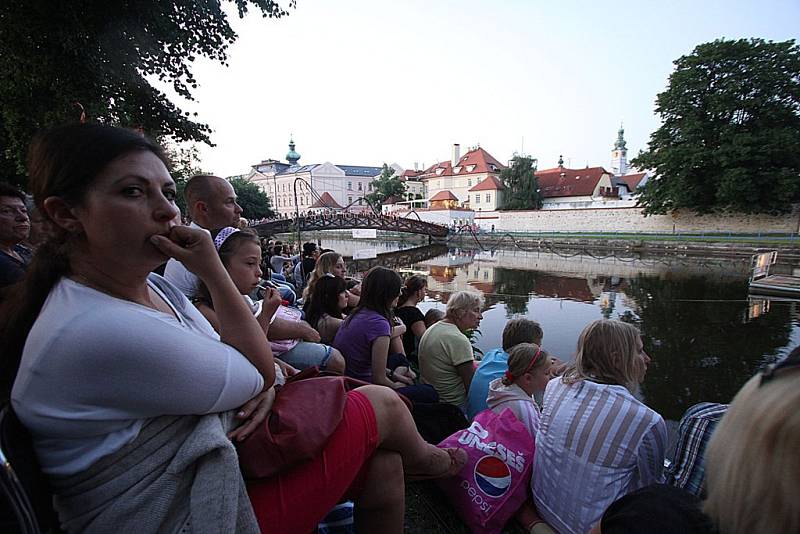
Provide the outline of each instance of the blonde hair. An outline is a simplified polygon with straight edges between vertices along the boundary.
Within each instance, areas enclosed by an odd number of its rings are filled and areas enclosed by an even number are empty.
[[[446,317],[460,319],[469,310],[476,307],[482,307],[484,303],[484,299],[482,294],[472,291],[459,291],[452,294],[448,300],[446,307]]]
[[[524,373],[533,371],[550,365],[550,358],[546,351],[540,349],[539,345],[532,343],[520,343],[511,348],[509,352],[508,365],[508,373],[502,379],[502,383],[507,386],[512,385],[514,381],[521,377]],[[528,367],[538,354],[538,358],[534,364],[529,369]]]
[[[738,393],[716,429],[709,444],[705,459],[706,486],[708,497],[702,509],[714,522],[722,534],[735,534],[757,532],[800,532],[800,503],[797,498],[797,489],[800,483],[800,371],[796,369],[784,371],[760,387],[761,375],[751,378]]]
[[[329,251],[319,256],[315,264],[315,267],[311,274],[307,285],[303,292],[303,296],[304,300],[309,299],[313,293],[316,282],[327,274],[332,272],[333,267],[343,256],[337,252]]]
[[[594,321],[585,327],[581,333],[578,342],[575,362],[565,373],[562,380],[567,384],[586,379],[590,379],[605,383],[622,385],[632,391],[643,378],[645,369],[643,363],[638,356],[639,352],[638,345],[641,335],[635,326],[620,321],[603,319]]]

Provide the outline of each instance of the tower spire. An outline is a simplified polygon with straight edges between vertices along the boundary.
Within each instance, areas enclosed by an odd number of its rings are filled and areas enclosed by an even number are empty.
[[[292,165],[296,165],[300,158],[300,154],[296,152],[292,134],[290,134],[289,151],[286,155],[286,160]]]
[[[626,142],[624,138],[624,128],[621,122],[618,134],[617,139],[612,150],[611,168],[612,172],[615,176],[625,175],[628,171]]]

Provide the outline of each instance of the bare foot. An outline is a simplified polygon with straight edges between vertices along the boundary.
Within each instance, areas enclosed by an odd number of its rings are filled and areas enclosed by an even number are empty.
[[[409,466],[404,466],[404,470],[406,477],[410,480],[421,480],[450,477],[459,473],[465,464],[468,458],[466,451],[458,448],[452,448],[440,449],[432,446],[431,454],[419,465]]]

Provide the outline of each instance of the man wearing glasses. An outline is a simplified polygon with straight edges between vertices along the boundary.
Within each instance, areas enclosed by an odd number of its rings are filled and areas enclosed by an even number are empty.
[[[25,197],[23,193],[8,184],[0,183],[0,288],[13,284],[23,277],[27,266],[32,256],[31,251],[19,244],[29,237],[30,221],[25,203]]]

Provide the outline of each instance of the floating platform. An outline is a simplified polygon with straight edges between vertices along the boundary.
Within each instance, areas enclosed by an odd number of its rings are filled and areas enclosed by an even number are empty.
[[[781,275],[770,275],[750,282],[749,291],[752,294],[766,295],[784,297],[800,298],[800,277]]]

